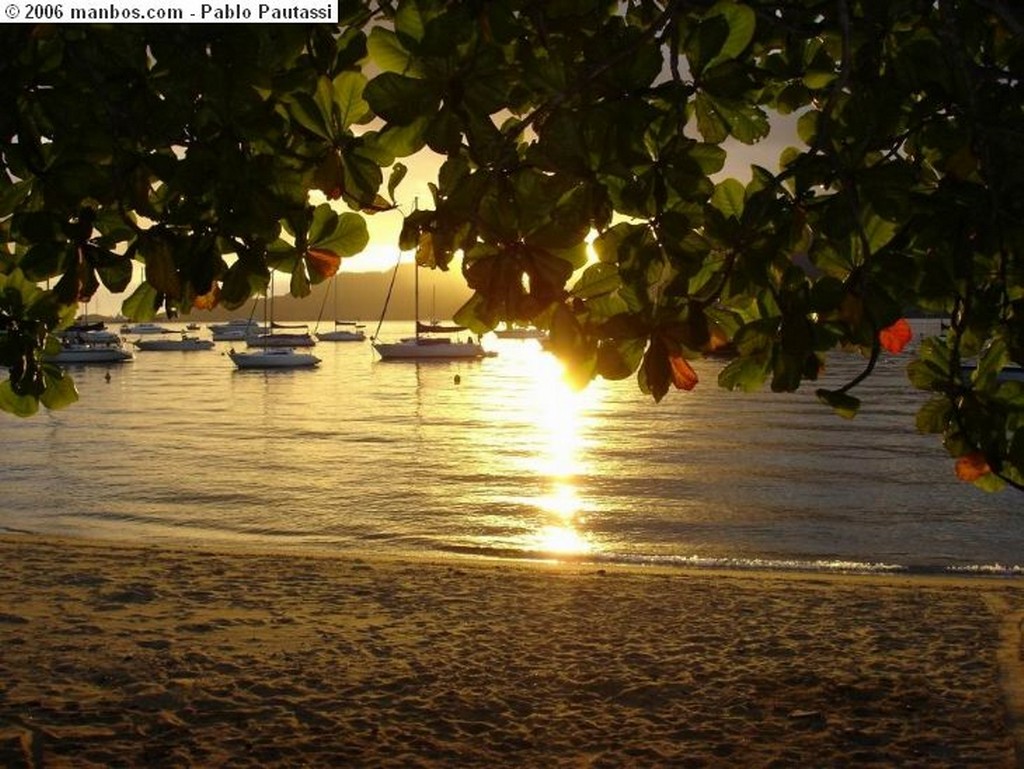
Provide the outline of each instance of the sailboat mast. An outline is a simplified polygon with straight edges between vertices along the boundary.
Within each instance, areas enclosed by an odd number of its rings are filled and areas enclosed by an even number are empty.
[[[418,339],[420,335],[419,328],[419,288],[418,263],[414,253],[414,294],[415,336]]]

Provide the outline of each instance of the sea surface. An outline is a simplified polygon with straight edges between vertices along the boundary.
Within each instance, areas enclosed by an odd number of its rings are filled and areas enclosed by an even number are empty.
[[[639,391],[635,381],[597,382],[580,392],[565,384],[559,364],[535,342],[484,338],[498,356],[478,362],[381,362],[368,343],[321,343],[313,350],[324,361],[316,370],[238,372],[226,355],[230,342],[198,352],[138,352],[132,363],[71,368],[82,397],[77,405],[24,420],[0,413],[2,444],[0,530],[154,543],[437,556],[576,559],[588,562],[854,571],[972,572],[1024,576],[1024,496],[1013,490],[990,495],[958,481],[938,437],[916,433],[913,415],[925,396],[906,382],[907,356],[887,356],[857,393],[866,401],[855,420],[842,420],[814,399],[813,385],[794,395],[728,393],[714,382],[721,362],[698,362],[700,385],[691,393],[673,391],[658,405]],[[839,384],[864,366],[859,356],[836,354],[824,383]],[[379,333],[385,341],[408,333],[410,324],[388,322]]]

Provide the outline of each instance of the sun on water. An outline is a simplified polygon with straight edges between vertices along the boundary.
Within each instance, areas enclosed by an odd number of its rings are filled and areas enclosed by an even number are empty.
[[[532,550],[557,555],[577,555],[593,552],[593,546],[581,528],[585,524],[584,504],[579,495],[576,479],[586,472],[583,415],[597,394],[595,387],[580,391],[573,388],[565,381],[563,365],[551,355],[539,355],[534,358],[532,379],[535,384],[533,417],[539,434],[544,437],[544,446],[537,460],[537,473],[548,480],[549,486],[547,494],[522,500],[537,508],[546,520],[534,534]]]

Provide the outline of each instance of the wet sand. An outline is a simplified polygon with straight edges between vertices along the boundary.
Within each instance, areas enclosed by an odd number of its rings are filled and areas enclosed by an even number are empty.
[[[652,570],[565,564],[396,560],[132,546],[20,536],[0,537],[3,582],[0,603],[0,767],[570,767],[1024,767],[1020,728],[1024,699],[1021,624],[1024,620],[1024,584],[1021,580]]]

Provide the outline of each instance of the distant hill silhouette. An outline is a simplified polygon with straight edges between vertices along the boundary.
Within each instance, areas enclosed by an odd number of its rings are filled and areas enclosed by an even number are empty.
[[[375,321],[381,317],[393,271],[373,273],[341,273],[338,278],[338,303],[337,318],[346,320]],[[458,271],[420,270],[420,319],[450,320],[452,316],[473,294]],[[311,296],[299,299],[278,292],[273,299],[274,320],[278,322],[315,322],[323,307],[323,320],[329,324],[336,318],[333,304],[334,292],[331,280],[313,287]],[[413,294],[414,270],[412,265],[402,264],[398,270],[385,320],[413,320],[415,315]],[[187,315],[182,315],[179,320],[204,324],[234,318],[248,318],[254,305],[250,302],[232,313],[220,307],[210,311],[194,310]],[[262,321],[264,301],[259,299],[253,317]]]

